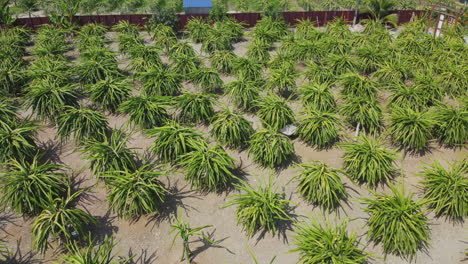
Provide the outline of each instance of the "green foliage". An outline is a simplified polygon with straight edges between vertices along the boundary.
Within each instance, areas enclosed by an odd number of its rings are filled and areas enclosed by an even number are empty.
[[[70,136],[74,135],[74,141],[77,145],[91,139],[102,141],[103,140],[108,130],[108,125],[107,118],[101,113],[92,109],[81,106],[78,108],[67,107],[62,114],[58,117],[57,122],[58,129],[57,134],[63,140],[68,140]]]
[[[16,105],[11,101],[2,98],[2,100],[0,103],[0,128],[7,125],[11,124],[13,122],[18,120],[18,114],[16,113],[17,109]]]
[[[208,32],[208,34],[207,38],[203,41],[202,45],[202,49],[205,53],[212,54],[218,51],[231,50],[232,50],[232,41],[233,36],[231,36],[230,32],[223,29],[217,28],[215,27],[214,29]]]
[[[357,73],[347,73],[340,76],[341,83],[342,87],[341,93],[345,96],[356,97],[362,97],[375,98],[377,91],[377,83],[368,78]]]
[[[374,243],[378,244],[382,243],[384,254],[392,254],[400,256],[411,261],[415,258],[418,250],[425,248],[429,245],[430,230],[428,224],[428,220],[421,208],[426,201],[416,201],[412,200],[412,194],[406,194],[404,189],[400,190],[391,185],[392,195],[373,193],[375,197],[363,199],[363,203],[368,206],[363,210],[369,214],[369,218],[367,225],[369,229],[368,236]]]
[[[251,122],[247,120],[240,114],[232,112],[227,109],[217,114],[212,125],[211,135],[221,144],[226,145],[233,148],[240,148],[245,145],[249,141],[251,136],[254,132]]]
[[[325,211],[332,211],[338,208],[341,204],[342,200],[346,200],[348,196],[346,192],[345,187],[340,177],[343,173],[340,169],[333,168],[322,162],[317,161],[309,164],[300,164],[301,171],[295,178],[299,183],[298,189],[303,198],[309,202],[318,206]]]
[[[341,122],[338,115],[331,112],[322,111],[318,110],[310,110],[305,113],[305,115],[300,121],[297,132],[300,139],[310,145],[315,146],[320,149],[326,148],[331,146],[339,140],[339,128]]]
[[[181,83],[182,80],[180,75],[175,73],[171,72],[169,68],[165,67],[160,68],[154,67],[146,71],[139,73],[139,77],[140,77],[143,83],[143,94],[146,96],[171,96],[176,95],[179,93],[182,86]]]
[[[208,38],[208,34],[212,27],[201,18],[191,18],[187,23],[186,28],[189,32],[190,38],[193,42],[198,43],[199,43]]]
[[[221,146],[215,146],[201,145],[193,151],[182,155],[177,161],[178,165],[186,169],[185,178],[194,188],[206,191],[221,191],[231,183],[235,177],[232,172],[235,167],[235,159],[228,155]]]
[[[328,66],[319,65],[313,61],[310,61],[306,62],[306,69],[303,74],[309,81],[317,83],[332,83],[336,80],[336,76]]]
[[[461,147],[468,142],[468,111],[460,107],[457,108],[446,105],[438,106],[434,111],[434,119],[436,122],[435,129],[435,133],[440,140],[443,144],[449,147]]]
[[[166,109],[168,105],[168,100],[162,97],[154,97],[139,96],[135,97],[131,97],[120,105],[119,112],[125,113],[129,115],[129,120],[134,126],[138,126],[142,129],[150,129],[150,128],[163,126],[170,118],[170,117]]]
[[[424,93],[420,88],[414,85],[408,86],[403,83],[399,83],[391,86],[392,94],[389,101],[388,106],[390,109],[401,108],[407,108],[415,110],[423,110],[423,108],[427,107],[428,102],[425,98]]]
[[[150,69],[155,68],[161,68],[163,65],[160,55],[161,51],[159,47],[153,46],[148,46],[141,44],[130,48],[129,53],[131,57],[131,61],[128,67],[135,72],[144,72]]]
[[[132,152],[126,145],[130,135],[125,135],[123,131],[118,130],[114,130],[110,136],[105,135],[102,141],[93,139],[86,141],[82,144],[80,152],[82,153],[85,159],[89,161],[91,169],[96,176],[99,177],[104,173],[111,171],[127,171],[131,172],[137,169],[136,153]]]
[[[164,7],[160,7],[154,8],[152,9],[153,14],[149,22],[150,23],[154,25],[163,25],[173,28],[171,29],[175,29],[177,28],[179,23],[179,19],[176,15],[177,9],[173,7],[169,6],[162,6]]]
[[[93,59],[85,59],[76,67],[76,71],[79,77],[80,82],[85,85],[97,83],[98,81],[106,79],[108,77],[112,77],[121,75],[118,69],[117,61],[116,61],[115,57],[109,58],[111,57],[103,57],[105,58]]]
[[[45,81],[54,82],[61,85],[69,84],[73,76],[73,73],[71,69],[68,65],[68,61],[63,57],[57,57],[50,55],[52,56],[47,56],[39,57],[31,63],[29,71],[27,72],[27,76],[35,82],[40,81]]]
[[[339,75],[344,74],[350,72],[355,72],[357,69],[359,65],[357,59],[351,55],[347,54],[339,54],[329,53],[323,60],[323,61],[330,69],[334,74]]]
[[[294,147],[290,139],[286,136],[278,132],[266,129],[254,133],[251,137],[250,144],[248,149],[248,153],[250,157],[252,157],[255,162],[263,166],[263,167],[272,168],[279,166],[288,160],[294,153]]]
[[[358,247],[363,247],[359,241],[357,235],[353,233],[348,236],[347,227],[347,221],[341,224],[333,226],[327,220],[324,224],[320,224],[317,220],[313,220],[308,223],[301,223],[296,225],[294,230],[296,234],[294,237],[294,243],[297,247],[290,252],[299,252],[300,256],[299,263],[352,263],[361,264],[368,263],[369,254]]]
[[[274,130],[279,130],[289,124],[293,123],[295,119],[294,117],[294,113],[288,105],[286,100],[276,95],[271,94],[266,96],[261,100],[259,100],[257,104],[259,108],[257,113],[263,124],[268,127]]]
[[[329,83],[319,83],[313,82],[315,83],[309,83],[301,87],[300,90],[301,98],[303,103],[308,109],[320,111],[331,111],[335,110],[336,106],[336,102],[332,93],[331,92]]]
[[[266,84],[269,89],[277,89],[280,94],[289,96],[290,94],[295,92],[296,88],[296,79],[298,75],[295,71],[295,69],[287,66],[282,67],[277,69],[273,69],[270,71],[270,75],[268,79]]]
[[[107,77],[107,78],[89,86],[87,90],[90,94],[90,98],[92,102],[100,105],[103,109],[112,113],[116,112],[120,104],[126,100],[130,96],[132,87],[128,81],[124,79],[120,79],[113,77]]]
[[[127,219],[137,218],[158,211],[158,207],[165,201],[165,197],[169,192],[159,178],[168,175],[168,172],[158,167],[154,167],[150,164],[141,167],[135,170],[123,170],[109,171],[103,174],[103,176],[107,183],[107,187],[110,189],[108,197],[110,210],[115,213],[120,217]]]
[[[53,198],[49,193],[49,203],[45,209],[35,218],[32,227],[32,236],[33,234],[32,244],[32,248],[44,254],[50,246],[51,240],[58,239],[62,242],[70,242],[73,238],[71,232],[76,232],[80,235],[84,234],[87,227],[92,224],[96,224],[96,220],[89,214],[82,210],[74,207],[80,195],[88,189],[83,189],[74,193],[72,193],[69,187],[67,193],[64,197]]]
[[[420,175],[423,177],[422,186],[424,190],[424,198],[428,200],[428,204],[434,211],[437,217],[444,216],[449,220],[462,222],[464,218],[468,216],[468,180],[467,176],[468,170],[468,165],[467,160],[461,160],[448,165],[450,166],[446,169],[436,160],[431,166],[424,167]]]
[[[244,77],[240,77],[238,80],[227,83],[225,90],[225,94],[229,96],[231,101],[234,102],[236,106],[243,109],[248,110],[252,109],[255,105],[255,104],[259,97],[261,83],[258,81],[253,81]]]
[[[402,109],[398,108],[393,111],[390,118],[390,124],[386,132],[390,135],[394,144],[398,144],[399,146],[408,150],[417,152],[425,150],[428,146],[429,142],[433,137],[433,130],[435,123],[432,112],[419,112],[408,108]]]
[[[23,72],[22,62],[12,62],[11,64],[7,65],[0,66],[0,95],[16,95],[20,93],[24,83],[25,83],[27,77],[24,71]]]
[[[225,74],[229,74],[233,72],[233,63],[237,57],[232,51],[226,50],[220,50],[222,51],[217,51],[212,54],[210,58],[211,63],[212,67],[216,69],[219,72]]]
[[[187,55],[181,54],[176,54],[171,57],[172,62],[171,67],[172,71],[180,75],[185,79],[189,79],[190,74],[199,68],[200,61],[199,61],[198,57],[194,56]]]
[[[187,263],[191,263],[192,253],[189,247],[189,241],[190,237],[195,236],[201,236],[205,240],[213,244],[215,243],[211,239],[207,237],[200,231],[211,226],[207,225],[199,227],[192,228],[189,223],[184,221],[181,211],[180,213],[179,211],[177,219],[175,216],[173,219],[174,224],[171,225],[171,229],[170,234],[175,233],[172,243],[171,248],[174,246],[175,241],[177,237],[181,237],[183,244],[183,251],[181,261],[185,260]]]
[[[218,73],[215,69],[209,68],[202,68],[195,70],[191,75],[191,79],[193,83],[201,87],[204,93],[205,92],[210,93],[215,92],[221,89],[223,85],[223,82]]]
[[[189,42],[177,42],[176,44],[171,47],[169,51],[169,55],[171,58],[176,55],[183,55],[191,57],[195,57],[197,55],[196,54],[193,48]]]
[[[182,95],[176,98],[177,103],[177,107],[180,111],[178,117],[181,121],[186,122],[207,122],[211,120],[215,113],[213,105],[214,103],[214,99],[213,95],[209,94],[199,93],[191,93],[187,92]]]
[[[359,124],[362,129],[367,133],[373,134],[377,134],[381,130],[382,126],[382,110],[378,103],[376,99],[365,97],[346,97],[345,101],[341,107],[340,112],[345,118],[345,119],[350,125],[354,127]]]
[[[80,245],[77,241],[73,241],[66,245],[68,251],[70,252],[69,255],[62,255],[60,258],[61,262],[57,262],[54,264],[125,264],[129,263],[130,259],[122,259],[114,260],[117,256],[112,254],[113,251],[116,245],[112,236],[105,236],[103,242],[99,245],[95,245],[95,241],[89,239],[88,243],[84,246]]]
[[[266,40],[264,38],[254,37],[250,42],[249,46],[248,47],[247,56],[251,59],[253,59],[259,62],[264,64],[268,62],[270,59],[270,55],[269,50],[271,46],[271,44]]]
[[[173,162],[182,155],[195,150],[200,147],[200,144],[207,144],[203,136],[195,130],[191,128],[182,127],[179,123],[173,121],[168,123],[162,127],[152,128],[146,132],[151,136],[155,136],[157,137],[150,148],[151,152],[157,155],[160,160],[166,162]]]
[[[246,58],[239,57],[233,61],[234,69],[235,74],[237,75],[239,79],[260,80],[262,76],[262,65],[254,60]]]
[[[288,213],[290,200],[284,200],[285,192],[279,193],[276,188],[274,188],[271,177],[267,183],[260,183],[259,187],[255,188],[243,181],[240,181],[240,184],[235,184],[236,188],[243,193],[231,196],[232,200],[228,201],[223,207],[237,206],[236,212],[237,224],[242,226],[247,235],[251,237],[258,231],[271,232],[274,236],[278,230],[279,221],[291,221],[291,218]]]
[[[393,0],[368,0],[367,5],[363,11],[363,13],[369,13],[373,19],[374,19],[382,23],[388,23],[393,25],[396,26],[398,22],[398,15],[396,14],[390,14],[390,12],[396,9],[397,2]]]
[[[35,115],[41,119],[49,119],[53,121],[62,113],[65,106],[69,106],[74,107],[78,106],[78,92],[76,91],[76,87],[69,85],[64,85],[59,82],[46,79],[33,82],[28,88],[25,103],[26,107],[31,108]]]
[[[40,213],[49,203],[49,196],[54,198],[59,197],[66,192],[66,187],[67,177],[63,172],[64,167],[54,164],[48,162],[42,163],[39,156],[34,156],[31,161],[13,159],[4,164],[5,170],[0,181],[2,188],[2,194],[1,199],[2,207],[9,207],[19,214],[28,215],[34,215]]]
[[[0,153],[0,162],[5,162],[11,159],[22,160],[29,160],[33,158],[38,152],[38,148],[35,142],[35,136],[39,127],[35,122],[25,121],[26,122],[21,122],[14,120],[9,124],[4,124],[0,129],[0,149],[2,150]]]
[[[397,157],[397,153],[392,150],[385,147],[380,139],[376,139],[365,136],[359,137],[357,142],[352,142],[344,143],[342,147],[345,152],[343,156],[344,165],[343,166],[345,171],[349,178],[361,184],[364,183],[368,184],[370,188],[375,188],[380,184],[388,183],[397,173],[396,163]]]

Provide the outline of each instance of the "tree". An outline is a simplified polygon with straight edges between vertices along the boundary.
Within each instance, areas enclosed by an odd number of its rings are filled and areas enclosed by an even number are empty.
[[[374,19],[382,23],[388,23],[394,25],[392,26],[396,26],[398,22],[398,15],[396,14],[391,14],[391,10],[392,12],[396,7],[397,2],[393,0],[369,0],[367,5],[361,13],[369,13],[373,19]]]

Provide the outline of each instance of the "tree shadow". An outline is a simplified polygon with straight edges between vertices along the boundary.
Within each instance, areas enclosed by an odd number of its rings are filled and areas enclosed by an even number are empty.
[[[4,260],[0,260],[0,264],[39,264],[43,262],[35,258],[37,254],[31,251],[28,251],[24,253],[22,252],[20,247],[21,243],[21,239],[16,241],[16,248],[13,254],[11,251],[6,254],[4,254],[0,255],[4,258]]]
[[[43,154],[42,159],[43,162],[50,161],[56,163],[63,164],[63,163],[60,158],[60,154],[62,150],[62,144],[59,142],[49,139],[48,141],[40,143],[39,147],[42,151]]]
[[[157,258],[157,251],[155,251],[149,255],[148,254],[147,249],[141,249],[141,253],[139,254],[135,254],[131,248],[130,248],[128,252],[128,258],[125,259],[130,259],[129,262],[125,262],[125,263],[130,264],[150,264],[155,263],[155,262]]]
[[[210,248],[217,248],[224,249],[229,253],[233,255],[235,255],[236,254],[224,246],[218,245],[222,242],[229,238],[230,237],[226,237],[218,240],[214,240],[214,233],[216,232],[216,228],[211,232],[206,234],[202,232],[202,234],[215,243],[213,243],[202,237],[197,240],[191,242],[189,243],[202,242],[203,244],[204,245],[198,247],[194,250],[191,253],[191,259],[193,260],[196,256]]]
[[[118,227],[113,225],[113,221],[114,221],[116,217],[114,216],[110,216],[110,215],[109,211],[103,216],[95,216],[96,221],[97,221],[96,225],[92,226],[90,229],[90,231],[93,237],[93,240],[94,238],[98,244],[102,243],[105,241],[106,237],[112,237],[114,233],[118,232],[119,228]]]
[[[186,213],[189,210],[196,210],[196,208],[187,205],[183,203],[183,200],[187,198],[192,198],[201,199],[194,190],[183,191],[187,186],[187,185],[179,189],[177,186],[177,182],[175,182],[173,186],[168,188],[169,193],[166,197],[165,201],[159,207],[158,212],[150,216],[145,226],[147,226],[151,223],[153,223],[153,227],[158,226],[162,222],[167,221],[171,222],[173,216],[177,218],[177,211],[179,207],[183,208]],[[169,187],[171,185],[169,181]]]

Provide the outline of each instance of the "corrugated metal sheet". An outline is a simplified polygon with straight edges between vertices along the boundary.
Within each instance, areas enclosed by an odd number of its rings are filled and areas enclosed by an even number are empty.
[[[183,6],[184,8],[197,7],[212,7],[212,1],[210,0],[184,0],[183,2]]]

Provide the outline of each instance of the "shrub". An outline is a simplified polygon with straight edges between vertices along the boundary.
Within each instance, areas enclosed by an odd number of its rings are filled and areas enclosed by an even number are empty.
[[[207,39],[208,35],[208,34],[211,29],[210,25],[200,18],[193,18],[188,21],[186,28],[189,32],[190,37],[193,42],[198,43],[202,42],[203,40]]]
[[[173,121],[168,123],[164,127],[152,128],[146,132],[151,136],[155,136],[157,137],[150,148],[151,152],[157,155],[159,159],[165,162],[172,162],[182,155],[195,150],[200,147],[199,144],[207,144],[203,136],[195,130],[190,128],[183,127],[178,123]]]
[[[345,187],[339,175],[344,173],[341,170],[333,168],[322,162],[314,162],[309,164],[300,164],[301,172],[295,177],[299,184],[299,192],[307,201],[318,206],[325,211],[325,210],[330,211],[337,209],[341,204],[341,200],[346,200],[348,196],[346,192]]]
[[[270,59],[270,55],[269,50],[271,45],[269,42],[262,38],[254,37],[250,42],[249,46],[248,47],[247,56],[251,59],[253,59],[259,62],[264,64],[268,62]]]
[[[426,107],[428,103],[425,99],[422,90],[417,87],[413,85],[411,86],[407,86],[403,83],[399,83],[393,86],[392,87],[392,94],[389,101],[388,106],[392,110],[396,108],[410,108],[416,111],[421,110]]]
[[[343,157],[344,163],[344,169],[349,177],[353,180],[359,183],[367,183],[370,187],[374,188],[378,186],[378,184],[385,183],[392,179],[397,172],[397,169],[395,163],[397,156],[396,152],[384,147],[382,143],[379,139],[375,139],[365,136],[359,137],[357,142],[344,143],[342,146],[345,152]]]
[[[244,77],[237,80],[227,83],[225,90],[225,94],[229,96],[231,101],[235,103],[237,107],[247,110],[252,109],[255,105],[255,104],[259,97],[260,91],[260,87],[261,83],[257,81],[253,81]]]
[[[257,231],[262,230],[265,232],[271,232],[274,236],[278,230],[279,221],[291,221],[291,218],[288,213],[290,201],[284,199],[285,193],[278,193],[270,179],[268,183],[263,183],[257,188],[255,188],[243,181],[235,185],[237,189],[244,193],[231,196],[232,200],[226,203],[223,207],[237,206],[236,213],[238,225],[241,225],[249,237],[252,237]]]
[[[355,72],[359,66],[356,58],[348,54],[336,54],[330,53],[330,54],[326,56],[323,60],[323,61],[330,69],[333,73],[339,75],[344,74],[350,72]]]
[[[62,264],[74,264],[78,263],[87,264],[93,263],[106,264],[124,264],[130,261],[125,259],[121,259],[114,261],[117,256],[112,254],[112,253],[116,245],[112,237],[105,236],[103,242],[99,245],[95,245],[96,241],[90,240],[85,246],[81,245],[76,241],[72,241],[70,244],[66,245],[68,251],[70,255],[62,255],[60,258]],[[59,262],[54,263],[59,264]]]
[[[348,235],[347,228],[347,222],[334,226],[327,221],[323,225],[318,223],[315,219],[307,223],[296,224],[295,229],[294,243],[297,247],[290,252],[299,252],[300,256],[299,261],[302,263],[358,263],[362,264],[367,263],[369,254],[363,250],[359,248],[361,245],[356,234]]]
[[[139,74],[143,83],[143,94],[150,97],[153,96],[172,96],[177,95],[180,91],[182,85],[181,83],[182,79],[180,75],[172,72],[168,68],[164,67],[162,68],[152,68],[146,71]]]
[[[129,115],[129,120],[134,126],[138,126],[142,129],[150,129],[150,128],[163,126],[170,118],[170,116],[167,111],[166,108],[169,104],[168,100],[162,97],[154,97],[139,96],[135,97],[131,97],[120,105],[119,111],[125,113]]]
[[[320,149],[328,147],[332,145],[339,140],[339,133],[340,121],[338,115],[330,112],[326,112],[311,110],[306,112],[305,116],[300,120],[298,128],[298,134],[300,139],[310,145],[316,146]]]
[[[413,151],[422,151],[428,147],[429,140],[433,137],[432,130],[435,123],[431,113],[415,111],[407,108],[405,109],[395,109],[390,118],[390,124],[387,131],[388,135],[390,135],[394,144],[398,144],[403,148]]]
[[[410,261],[415,257],[418,250],[427,247],[429,243],[430,230],[428,224],[428,220],[422,208],[424,201],[416,201],[412,200],[412,194],[406,195],[404,189],[400,190],[391,185],[392,195],[374,193],[375,197],[364,199],[362,202],[368,206],[363,210],[369,214],[367,225],[369,229],[368,236],[374,243],[378,244],[382,243],[384,253],[398,255]]]
[[[75,143],[79,144],[87,140],[95,139],[100,141],[103,140],[108,130],[108,125],[107,118],[100,112],[85,107],[75,108],[69,107],[57,118],[57,123],[58,129],[57,134],[62,140],[66,140],[73,134]]]
[[[18,108],[14,105],[12,101],[2,98],[1,102],[0,103],[0,128],[7,125],[11,124],[13,122],[18,120],[18,116],[16,112]]]
[[[58,115],[62,113],[64,107],[69,106],[74,107],[78,106],[78,92],[76,91],[76,87],[69,85],[64,85],[56,81],[51,81],[47,79],[33,82],[28,89],[25,102],[26,107],[31,108],[36,115],[38,117],[42,119],[49,119],[54,121]]]
[[[234,69],[235,72],[239,79],[260,80],[262,76],[262,68],[261,64],[251,59],[240,57],[233,61]]]
[[[188,92],[176,98],[177,102],[177,106],[180,111],[178,116],[181,121],[186,122],[206,122],[211,120],[215,113],[213,106],[214,100],[213,95],[209,94],[204,94],[188,93]]]
[[[336,106],[336,102],[333,95],[330,90],[330,83],[311,83],[307,84],[300,89],[301,98],[304,104],[308,109],[320,111],[331,111],[335,110]]]
[[[444,216],[453,221],[463,221],[463,218],[468,216],[468,179],[466,176],[468,172],[468,164],[467,160],[462,160],[449,165],[449,169],[445,169],[440,163],[436,161],[430,166],[424,167],[422,173],[420,174],[423,178],[422,185],[424,192],[424,198],[428,200],[428,204],[434,211],[437,217]]]
[[[214,121],[212,125],[211,135],[221,144],[226,145],[233,148],[239,148],[245,145],[249,141],[251,136],[254,132],[254,130],[251,123],[247,120],[240,114],[234,113],[225,108],[225,110],[217,114]]]
[[[130,136],[131,135],[124,135],[124,132],[119,130],[114,130],[110,136],[106,135],[102,141],[92,139],[83,143],[80,152],[83,154],[84,158],[90,162],[90,168],[97,177],[101,177],[101,174],[111,171],[133,171],[137,169],[136,153],[132,152],[132,149],[127,148],[126,144]]]
[[[174,73],[176,73],[180,75],[185,79],[189,79],[190,74],[199,68],[199,66],[200,62],[196,56],[193,56],[181,54],[176,54],[170,59],[172,60],[171,69]]]
[[[255,162],[265,167],[269,168],[273,168],[280,165],[288,160],[294,152],[294,147],[290,139],[286,136],[282,134],[271,130],[265,129],[260,131],[253,134],[249,143],[248,153],[250,157],[252,157]]]
[[[267,87],[270,89],[275,89],[277,88],[279,93],[287,96],[296,91],[296,82],[297,74],[294,69],[287,66],[283,66],[282,68],[276,69],[271,70],[270,75],[267,81]]]
[[[38,152],[38,148],[35,142],[35,136],[39,127],[33,122],[24,122],[14,121],[9,124],[6,124],[0,127],[0,149],[2,150],[0,153],[0,162],[5,162],[11,159],[22,160],[29,160],[33,158]]]
[[[434,109],[434,119],[436,122],[435,129],[435,133],[440,140],[440,142],[449,147],[462,147],[468,140],[468,111],[461,108],[455,108],[447,105],[443,105]]]
[[[223,82],[216,70],[209,68],[200,68],[200,69],[193,71],[191,77],[193,83],[201,87],[204,93],[205,92],[211,93],[221,89],[223,85]]]
[[[259,109],[257,113],[262,122],[265,126],[269,127],[274,130],[279,130],[286,126],[286,125],[294,123],[294,113],[283,98],[272,94],[265,97],[257,103]]]
[[[344,96],[357,97],[362,97],[375,98],[377,91],[377,83],[373,81],[368,78],[357,73],[347,73],[340,76],[341,83],[344,88],[340,91]]]
[[[107,78],[89,86],[87,90],[90,94],[90,98],[92,102],[100,105],[103,109],[108,111],[112,113],[116,112],[120,104],[128,98],[131,93],[132,88],[129,82],[125,79],[111,78],[107,77]]]
[[[1,182],[2,188],[2,192],[1,201],[4,207],[9,207],[19,214],[32,215],[40,213],[49,203],[48,197],[50,196],[54,198],[59,197],[66,192],[66,187],[67,177],[63,172],[64,167],[59,165],[54,164],[47,162],[42,164],[39,156],[34,156],[30,161],[22,160],[16,160],[12,159],[5,164],[6,171],[3,173]]]
[[[382,126],[382,110],[375,98],[361,97],[346,97],[345,101],[340,110],[340,112],[345,118],[349,125],[354,127],[359,124],[362,129],[367,133],[372,134],[377,134],[381,130]]]
[[[237,57],[232,51],[226,50],[220,50],[222,51],[217,51],[212,54],[210,58],[211,63],[212,67],[216,69],[219,72],[224,74],[228,74],[232,73],[233,69],[233,63]]]
[[[167,171],[164,171],[157,167],[153,167],[149,164],[135,170],[113,171],[106,172],[103,176],[107,183],[109,190],[108,200],[110,210],[115,213],[120,217],[127,219],[137,218],[141,216],[150,214],[158,210],[158,206],[164,203],[166,195],[170,193],[158,178],[169,175]]]
[[[234,158],[228,155],[221,146],[216,146],[212,147],[207,145],[201,145],[200,147],[191,152],[184,154],[177,161],[179,166],[185,167],[186,171],[185,178],[191,185],[197,189],[208,191],[220,191],[227,187],[228,185],[235,177],[232,172],[235,166],[234,162],[235,162]]]

